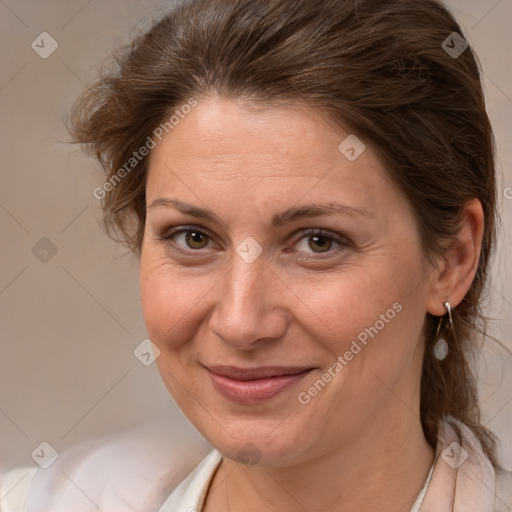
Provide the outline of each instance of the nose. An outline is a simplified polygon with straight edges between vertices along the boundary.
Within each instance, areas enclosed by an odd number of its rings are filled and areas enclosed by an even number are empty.
[[[251,263],[248,263],[236,255],[231,269],[223,278],[216,288],[217,292],[215,308],[210,318],[209,326],[224,342],[232,348],[249,351],[254,350],[264,344],[282,337],[287,327],[287,312],[280,300],[283,300],[283,284],[267,266],[262,257]]]

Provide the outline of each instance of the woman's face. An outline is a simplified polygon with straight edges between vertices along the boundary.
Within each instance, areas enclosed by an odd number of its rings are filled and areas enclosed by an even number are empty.
[[[147,182],[147,214],[140,266],[142,308],[149,336],[161,352],[156,361],[165,385],[189,419],[214,447],[231,459],[278,466],[303,462],[383,433],[392,432],[405,423],[419,422],[419,387],[422,357],[422,328],[433,285],[423,263],[419,236],[411,209],[390,182],[373,150],[334,126],[314,108],[300,105],[256,110],[243,109],[238,102],[219,98],[201,100],[152,151]]]

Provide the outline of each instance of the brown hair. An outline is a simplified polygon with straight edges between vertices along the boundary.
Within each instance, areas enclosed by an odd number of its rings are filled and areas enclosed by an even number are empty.
[[[463,205],[474,197],[483,205],[485,227],[478,270],[469,291],[453,313],[454,331],[443,327],[442,333],[450,347],[448,355],[442,362],[433,356],[438,319],[427,313],[425,321],[425,353],[422,373],[420,414],[426,439],[436,447],[438,421],[448,413],[473,428],[491,462],[496,465],[496,437],[481,424],[476,382],[467,360],[477,343],[477,333],[485,334],[485,319],[481,313],[481,300],[495,241],[497,221],[493,135],[484,103],[478,62],[470,47],[459,56],[450,55],[441,44],[446,40],[454,47],[453,32],[463,33],[454,18],[438,0],[190,0],[175,6],[148,30],[115,53],[113,63],[79,99],[71,112],[70,129],[74,142],[81,143],[101,161],[110,182],[103,197],[104,223],[108,233],[139,255],[144,231],[147,156],[125,165],[154,135],[155,129],[192,98],[215,94],[263,105],[300,100],[315,105],[375,148],[386,165],[389,175],[412,207],[421,237],[426,260],[443,251],[444,244],[458,233]]]

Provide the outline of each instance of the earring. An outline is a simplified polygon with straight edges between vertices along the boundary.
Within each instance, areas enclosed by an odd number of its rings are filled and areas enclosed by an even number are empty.
[[[448,353],[449,349],[449,345],[444,338],[440,337],[436,343],[434,347],[434,355],[437,359],[441,361],[445,359]],[[451,305],[447,300],[444,305],[449,317],[449,322],[453,332],[453,321],[451,311]],[[440,317],[436,333],[436,338],[438,337],[444,316]]]

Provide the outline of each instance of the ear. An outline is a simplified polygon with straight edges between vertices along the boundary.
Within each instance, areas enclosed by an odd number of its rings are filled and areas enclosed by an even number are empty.
[[[439,255],[437,269],[432,273],[431,285],[427,305],[427,311],[434,316],[442,316],[446,313],[444,302],[449,301],[453,310],[463,299],[473,282],[477,269],[479,261],[483,236],[484,222],[483,208],[479,200],[475,198],[466,203],[463,212],[460,230],[457,235],[457,239],[452,242],[443,255]]]

